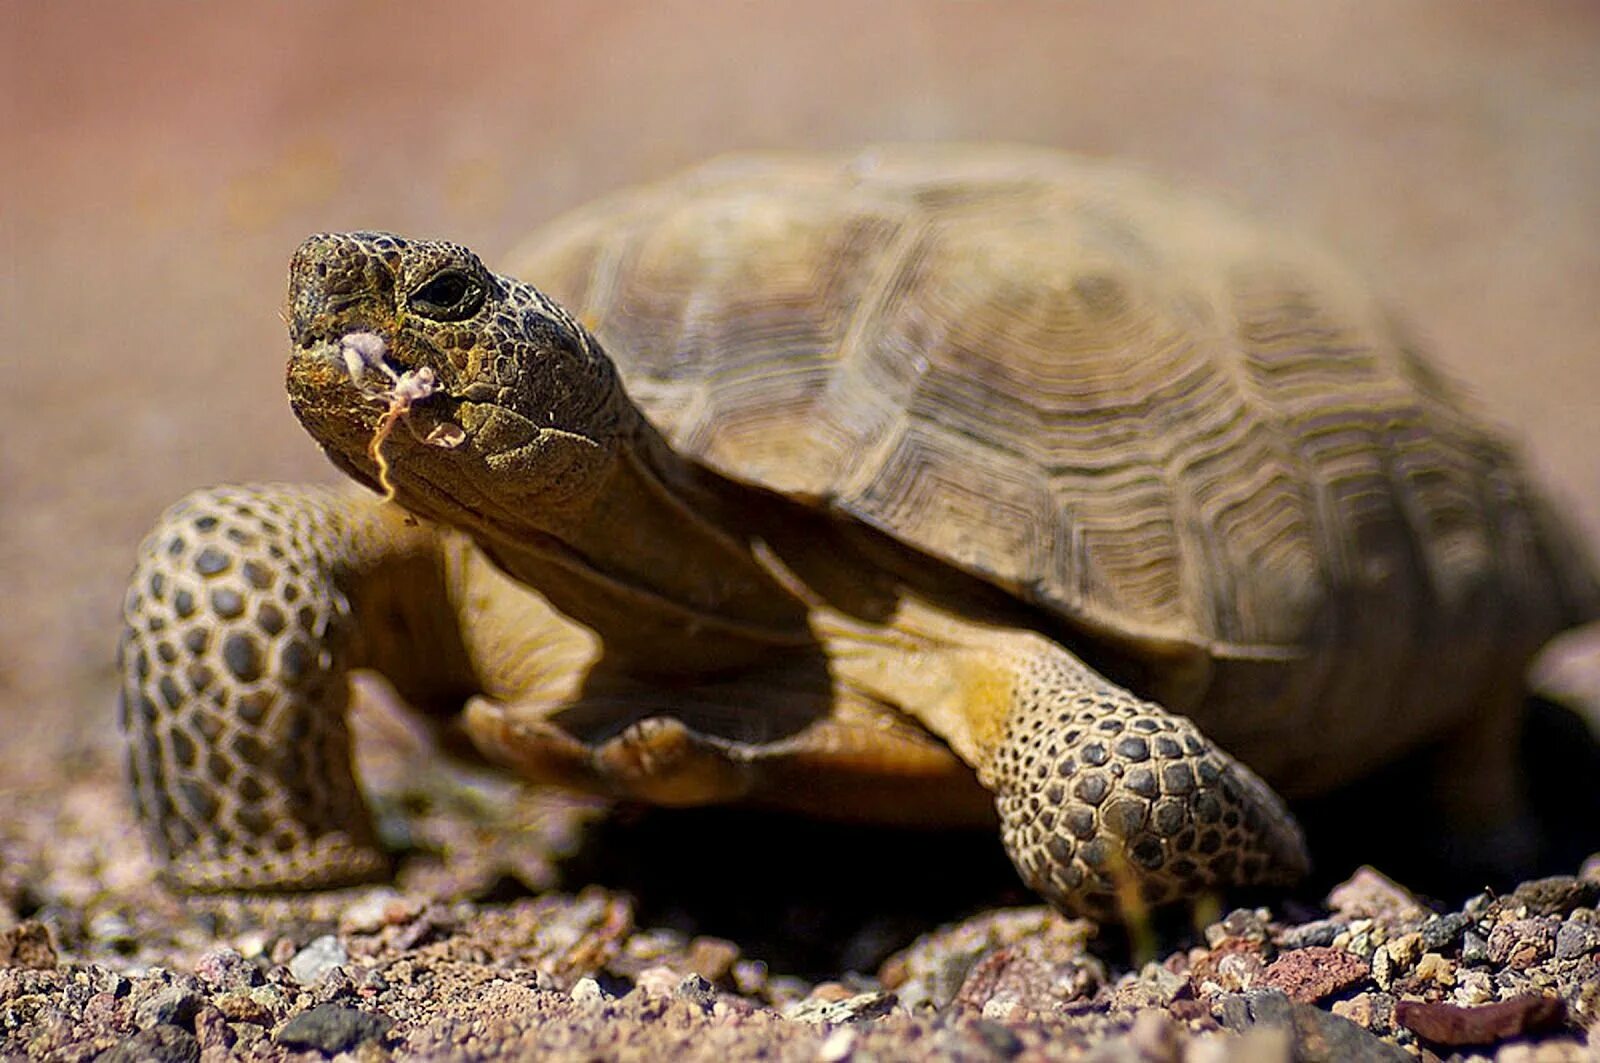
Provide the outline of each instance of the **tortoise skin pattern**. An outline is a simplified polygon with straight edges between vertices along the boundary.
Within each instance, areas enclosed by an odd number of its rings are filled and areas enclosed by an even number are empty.
[[[349,693],[345,672],[358,629],[337,569],[354,551],[334,492],[223,488],[193,494],[170,509],[144,545],[123,606],[127,624],[118,652],[123,678],[120,724],[128,737],[128,764],[136,805],[170,876],[194,888],[254,888],[290,882],[310,887],[380,877],[389,870],[351,772],[345,709]]]
[[[290,390],[296,413],[340,469],[372,486],[370,443],[379,413],[329,347],[355,330],[382,336],[405,369],[426,363],[440,384],[395,437],[398,502],[426,519],[416,530],[372,502],[281,487],[201,491],[169,514],[147,542],[126,603],[124,720],[138,805],[176,884],[191,889],[311,887],[372,878],[385,871],[347,762],[345,671],[375,666],[423,708],[457,712],[483,755],[537,778],[640,799],[760,799],[762,781],[870,763],[878,713],[902,713],[932,734],[882,753],[880,772],[915,762],[947,788],[958,757],[993,796],[1005,846],[1026,882],[1063,909],[1109,917],[1220,885],[1287,882],[1305,871],[1304,841],[1280,798],[1342,783],[1427,740],[1461,737],[1464,821],[1516,804],[1509,745],[1525,663],[1551,635],[1597,612],[1594,577],[1498,443],[1355,280],[1315,250],[1262,233],[1225,210],[1108,165],[1017,148],[902,148],[855,157],[740,157],[608,199],[550,225],[513,261],[552,294],[486,271],[466,248],[378,234],[321,235],[306,242],[292,265]],[[808,652],[837,685],[835,716],[779,743],[703,733],[687,702],[738,696],[700,717],[775,710],[767,660],[803,660]],[[420,287],[443,268],[477,280],[485,304],[446,324],[417,311]],[[685,712],[656,711],[665,695],[605,672],[654,659],[672,667]],[[899,544],[893,565],[852,553],[834,526]],[[883,581],[895,607],[868,616],[844,587]],[[561,724],[614,712],[620,732],[591,739]],[[446,452],[418,442],[453,417],[467,442]],[[500,582],[465,591],[474,564]]]

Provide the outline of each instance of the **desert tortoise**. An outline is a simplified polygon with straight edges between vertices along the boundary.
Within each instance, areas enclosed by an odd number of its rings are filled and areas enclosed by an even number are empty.
[[[516,257],[509,277],[491,273],[464,247],[375,233],[312,236],[293,256],[288,384],[294,411],[339,469],[395,498],[301,486],[228,487],[191,494],[150,535],[126,600],[124,717],[138,807],[176,885],[189,889],[317,888],[386,872],[348,762],[346,671],[376,668],[420,711],[523,777],[667,806],[741,801],[866,820],[928,824],[994,822],[1023,879],[1063,909],[1106,916],[1135,894],[1157,904],[1209,886],[1291,880],[1306,863],[1301,834],[1278,796],[1324,792],[1427,742],[1441,745],[1452,768],[1438,795],[1457,826],[1493,828],[1519,807],[1512,753],[1525,665],[1551,635],[1596,612],[1595,581],[1502,444],[1472,416],[1365,288],[1323,254],[1124,168],[1042,150],[956,146],[884,148],[853,156],[758,155],[729,158],[601,201],[547,226]]]

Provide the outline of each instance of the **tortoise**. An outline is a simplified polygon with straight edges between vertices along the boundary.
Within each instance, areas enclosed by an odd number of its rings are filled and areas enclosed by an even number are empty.
[[[1114,163],[1017,146],[886,146],[851,155],[760,154],[729,157],[593,204],[543,227],[499,275],[463,246],[372,232],[311,236],[290,264],[288,390],[294,412],[337,467],[370,490],[278,485],[204,489],[171,508],[144,544],[125,604],[122,713],[137,807],[173,885],[192,891],[323,888],[389,873],[349,763],[347,672],[373,668],[442,732],[525,779],[669,807],[740,802],[846,819],[932,826],[993,823],[1024,882],[1065,911],[1102,917],[1220,887],[1291,882],[1308,868],[1305,841],[1284,799],[1326,792],[1420,747],[1439,750],[1439,821],[1485,837],[1515,822],[1522,800],[1513,754],[1528,661],[1551,636],[1600,612],[1595,576],[1511,453],[1359,279],[1315,246],[1261,229],[1229,208]]]

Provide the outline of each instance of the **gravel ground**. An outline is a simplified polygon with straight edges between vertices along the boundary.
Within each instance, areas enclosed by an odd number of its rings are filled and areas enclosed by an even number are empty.
[[[155,883],[110,766],[86,764],[52,802],[6,810],[0,846],[0,1058],[74,1060],[545,1058],[861,1060],[909,1058],[1199,1061],[1403,1059],[1589,1060],[1600,1049],[1600,853],[1573,874],[1528,881],[1506,894],[1478,893],[1459,905],[1430,905],[1377,872],[1363,867],[1317,902],[1279,897],[1274,907],[1204,908],[1125,935],[1022,902],[1003,871],[956,857],[967,874],[908,903],[875,893],[865,839],[803,832],[789,840],[813,875],[795,882],[777,868],[752,908],[769,922],[764,934],[741,920],[714,857],[675,884],[643,871],[644,886],[568,885],[569,874],[616,881],[616,868],[583,855],[666,829],[675,846],[697,832],[725,844],[796,825],[755,819],[600,823],[595,807],[440,770],[381,795],[391,834],[405,829],[411,853],[396,885],[286,898],[176,899]],[[379,740],[363,762],[385,787],[404,777],[403,758]],[[924,872],[894,853],[902,876]]]
[[[0,1057],[141,1059],[465,1057],[863,1059],[916,1057],[1149,1059],[1573,1058],[1596,1049],[1598,792],[1600,631],[1546,664],[1546,685],[1592,714],[1537,713],[1526,756],[1552,845],[1547,879],[1480,895],[1403,861],[1422,824],[1377,786],[1303,810],[1320,842],[1321,877],[1296,895],[1218,901],[1137,934],[1099,933],[1030,906],[991,837],[882,835],[738,814],[613,813],[450,769],[379,709],[361,721],[364,766],[390,841],[408,854],[394,887],[291,900],[180,902],[155,885],[125,803],[110,712],[114,617],[133,546],[162,507],[192,486],[229,480],[332,478],[284,406],[280,306],[287,255],[312,230],[381,227],[466,241],[493,261],[536,223],[601,192],[740,147],[845,146],[890,139],[1011,139],[1132,158],[1321,236],[1384,284],[1447,366],[1483,395],[1590,541],[1600,540],[1600,357],[1600,11],[1587,2],[1465,6],[1450,0],[1240,0],[1220,9],[1137,0],[1115,5],[876,3],[822,0],[798,8],[707,0],[386,5],[373,0],[200,7],[163,0],[111,5],[5,5],[0,40],[0,252],[0,417]],[[1440,900],[1419,900],[1357,867],[1370,863]]]

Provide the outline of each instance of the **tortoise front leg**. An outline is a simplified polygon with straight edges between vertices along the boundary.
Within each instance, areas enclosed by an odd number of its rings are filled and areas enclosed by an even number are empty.
[[[906,599],[894,630],[869,629],[852,620],[836,620],[830,632],[834,673],[918,719],[977,772],[979,781],[994,794],[1005,848],[1025,882],[1063,911],[1105,919],[1126,918],[1137,905],[1160,905],[1221,887],[1290,882],[1302,875],[1309,865],[1301,833],[1281,799],[1257,776],[1210,741],[1192,722],[1107,681],[1059,644],[1032,631],[981,623]]]
[[[1004,844],[1026,883],[1064,910],[1104,918],[1126,916],[1131,903],[1159,905],[1218,888],[1292,882],[1306,872],[1309,863],[1301,833],[1282,800],[1261,779],[1210,741],[1191,721],[1109,683],[1064,650],[1043,640],[1023,639],[1024,651],[1012,659],[1007,709],[997,742],[979,764],[981,779],[996,793]]]
[[[125,627],[118,653],[122,676],[121,720],[137,809],[172,885],[185,891],[322,888],[383,878],[390,869],[353,776],[346,720],[348,670],[370,657],[351,594],[399,557],[425,549],[425,534],[346,495],[309,488],[221,488],[193,493],[168,511],[143,545],[124,605]]]

